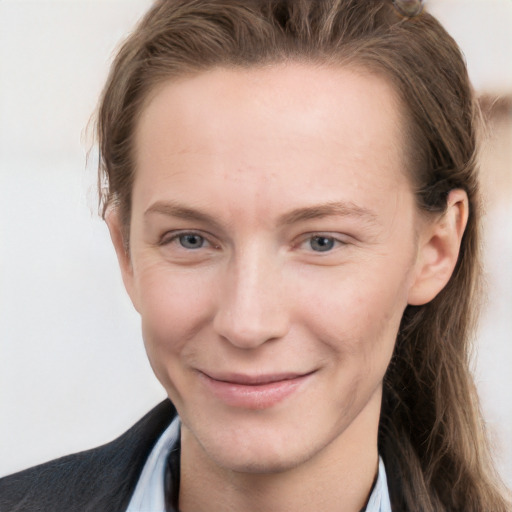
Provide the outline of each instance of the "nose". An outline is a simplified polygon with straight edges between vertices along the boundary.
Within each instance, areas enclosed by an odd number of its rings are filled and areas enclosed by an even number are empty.
[[[269,341],[281,338],[289,331],[290,304],[286,296],[286,288],[281,270],[276,256],[272,257],[254,248],[248,250],[243,254],[235,258],[226,270],[225,278],[218,296],[218,305],[214,320],[214,328],[219,335],[238,348],[247,349],[253,349]]]

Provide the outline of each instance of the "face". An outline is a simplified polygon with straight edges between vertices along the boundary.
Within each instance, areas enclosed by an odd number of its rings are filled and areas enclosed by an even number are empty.
[[[343,447],[356,450],[376,443],[383,376],[390,360],[401,318],[417,276],[417,214],[404,162],[401,108],[391,88],[382,78],[349,69],[292,64],[245,70],[218,69],[162,85],[147,102],[136,131],[136,166],[130,232],[130,253],[122,264],[126,286],[142,320],[144,342],[154,371],[179,411],[186,435],[217,466],[242,471],[263,472],[285,470],[321,456],[332,457]]]

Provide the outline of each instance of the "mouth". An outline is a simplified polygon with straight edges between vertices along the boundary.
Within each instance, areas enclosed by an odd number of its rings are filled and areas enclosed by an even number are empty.
[[[257,375],[212,373],[199,371],[200,380],[211,394],[226,405],[233,407],[249,409],[266,409],[278,404],[301,389],[315,372],[301,373],[277,373]]]

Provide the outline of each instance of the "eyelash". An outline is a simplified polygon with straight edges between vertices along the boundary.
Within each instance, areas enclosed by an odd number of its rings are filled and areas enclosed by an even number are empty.
[[[179,243],[180,247],[186,250],[194,251],[200,249],[204,248],[205,243],[214,248],[218,248],[218,246],[210,242],[208,238],[202,234],[198,232],[194,231],[179,231],[181,232],[170,233],[166,233],[162,238],[159,245],[163,246],[168,245],[175,243]],[[197,237],[201,239],[202,243],[200,247],[194,248],[186,247],[181,243],[181,239],[187,237]]]
[[[339,239],[332,235],[320,233],[313,233],[306,236],[298,245],[298,247],[302,247],[305,244],[309,244],[311,251],[317,253],[322,254],[326,254],[330,253],[341,246],[348,245],[345,241]],[[312,245],[316,239],[317,242],[321,240],[328,241],[331,245],[325,250],[317,250],[313,249]]]
[[[218,249],[220,246],[211,242],[208,236],[196,231],[179,231],[181,232],[170,233],[166,233],[162,238],[159,245],[163,246],[175,243],[179,244],[180,248],[189,251],[195,251],[206,247]],[[332,235],[320,233],[311,233],[304,237],[303,237],[299,244],[294,247],[299,248],[303,248],[304,244],[309,244],[309,249],[313,252],[321,254],[325,254],[330,253],[341,246],[347,245],[347,243]],[[199,247],[186,247],[182,240],[186,237],[195,237],[200,238],[202,243]],[[315,250],[312,245],[317,242],[325,243],[327,241],[327,246],[326,250]]]

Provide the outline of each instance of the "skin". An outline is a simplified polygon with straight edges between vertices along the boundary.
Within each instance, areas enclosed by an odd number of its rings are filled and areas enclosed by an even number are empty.
[[[217,69],[161,85],[147,101],[136,130],[136,166],[128,253],[116,210],[109,213],[108,222],[128,293],[140,314],[145,344],[152,367],[183,419],[180,504],[182,511],[221,510],[311,510],[359,511],[368,498],[378,465],[377,438],[383,378],[392,354],[400,320],[407,304],[422,304],[432,299],[445,285],[453,270],[467,216],[467,198],[461,190],[452,191],[445,215],[426,219],[416,208],[403,151],[402,107],[386,80],[356,69],[325,67],[296,63],[244,70]],[[271,380],[270,389],[247,400],[243,389]],[[225,399],[226,381],[236,384]],[[293,390],[281,398],[283,386]]]

